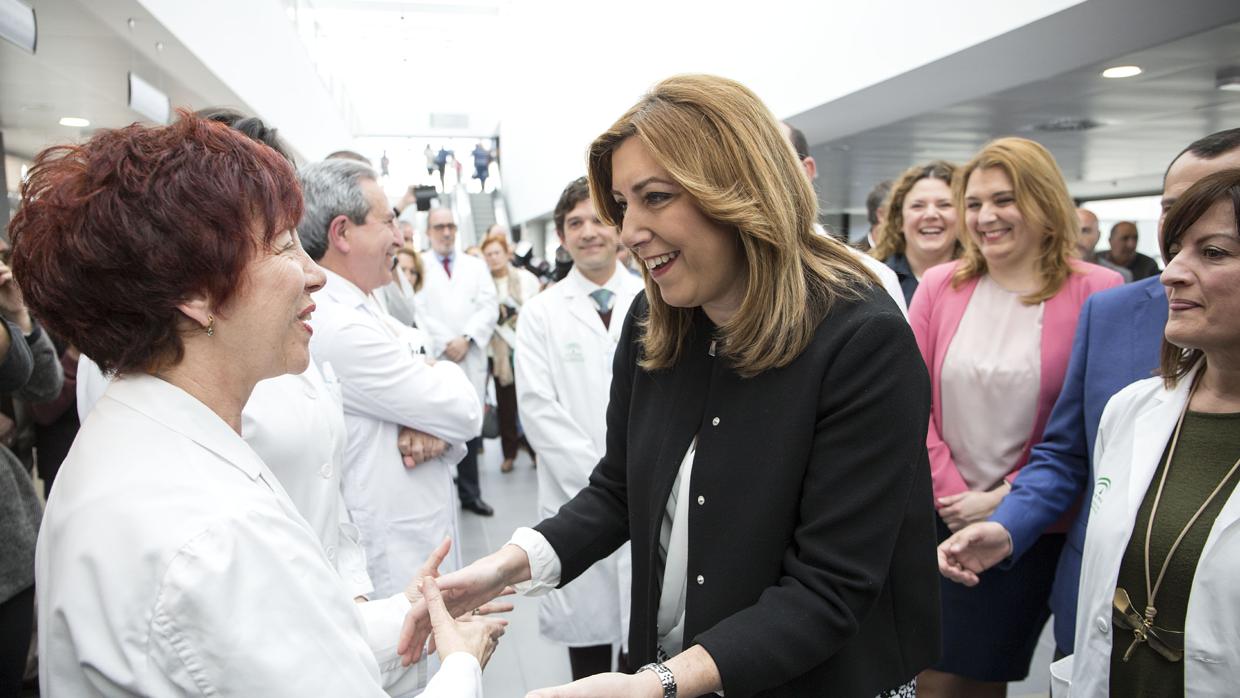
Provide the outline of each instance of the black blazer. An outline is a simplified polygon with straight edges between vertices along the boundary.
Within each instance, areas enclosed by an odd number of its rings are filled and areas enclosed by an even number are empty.
[[[938,658],[940,639],[939,581],[931,485],[925,441],[930,405],[930,381],[909,325],[881,288],[872,287],[860,301],[837,301],[802,354],[786,367],[743,380],[722,359],[708,356],[714,326],[699,309],[686,351],[675,368],[651,373],[637,367],[641,330],[635,321],[649,311],[644,296],[633,302],[615,357],[605,454],[581,493],[536,527],[556,550],[565,584],[631,538],[633,566],[629,655],[634,666],[655,660],[656,620],[662,573],[657,544],[663,513],[682,459],[696,433],[698,442],[691,484],[684,647],[701,644],[717,665],[728,698],[755,696],[872,696],[908,681]]]

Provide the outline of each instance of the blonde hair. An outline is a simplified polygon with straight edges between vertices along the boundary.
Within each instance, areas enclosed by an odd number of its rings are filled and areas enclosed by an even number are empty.
[[[878,281],[842,243],[814,232],[818,203],[800,163],[770,112],[753,92],[733,80],[707,75],[678,75],[657,84],[591,145],[588,154],[588,175],[594,206],[604,223],[622,228],[623,212],[612,196],[612,159],[614,151],[627,139],[635,136],[708,218],[735,230],[749,279],[739,311],[717,329],[721,353],[744,378],[790,364],[805,348],[835,299],[861,297],[861,285]],[[642,369],[667,369],[679,362],[696,309],[670,307],[643,266],[650,310],[644,324]]]
[[[488,245],[497,244],[501,246],[506,254],[511,251],[507,237],[504,232],[495,232],[487,234],[478,246],[480,250],[484,251]]]
[[[973,173],[981,169],[999,168],[1011,179],[1016,206],[1029,228],[1043,233],[1036,261],[1042,284],[1021,301],[1031,306],[1045,301],[1056,295],[1072,272],[1071,264],[1080,224],[1064,179],[1051,153],[1035,141],[1017,137],[1007,137],[991,141],[971,160],[958,171],[953,186],[953,199],[958,211],[958,238],[963,248],[960,262],[953,276],[952,285],[956,287],[987,272],[986,261],[977,242],[967,229],[967,217],[965,213],[965,197],[968,180]]]
[[[424,281],[424,268],[421,256],[413,246],[406,245],[397,250],[397,255],[404,255],[410,257],[413,261],[414,270],[417,275],[417,281],[412,285],[415,292],[421,291]]]
[[[877,232],[875,246],[869,253],[878,260],[883,261],[895,254],[905,253],[907,243],[903,230],[903,203],[908,194],[917,183],[925,179],[935,179],[943,182],[950,188],[953,182],[957,168],[953,163],[937,160],[926,164],[913,166],[904,171],[892,186],[890,194],[884,200],[882,206],[885,212],[883,223]],[[960,255],[961,244],[958,239],[953,250],[953,259]]]

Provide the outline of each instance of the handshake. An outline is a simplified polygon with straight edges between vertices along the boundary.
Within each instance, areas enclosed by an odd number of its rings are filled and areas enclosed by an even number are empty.
[[[424,652],[439,652],[443,659],[456,652],[465,652],[476,658],[481,667],[485,668],[509,622],[491,615],[513,610],[513,604],[492,599],[514,593],[511,588],[503,588],[488,598],[471,605],[463,601],[467,596],[451,586],[458,583],[459,572],[439,577],[438,568],[450,550],[452,539],[446,538],[431,554],[404,592],[413,607],[405,619],[398,648],[404,666],[408,666],[419,659]],[[478,595],[472,594],[466,598],[473,599]]]

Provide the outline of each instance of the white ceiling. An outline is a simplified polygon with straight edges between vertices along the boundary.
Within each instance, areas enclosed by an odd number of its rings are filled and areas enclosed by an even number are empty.
[[[812,146],[819,171],[818,187],[825,211],[864,211],[864,198],[877,181],[893,178],[909,165],[937,158],[965,162],[986,140],[1005,135],[1021,135],[1041,142],[1055,154],[1072,191],[1078,198],[1095,198],[1157,192],[1161,187],[1161,176],[1171,158],[1192,140],[1218,130],[1240,126],[1240,93],[1216,90],[1215,75],[1219,69],[1240,65],[1240,23],[1232,23],[1146,49],[1121,54],[1055,76],[941,108]],[[1038,131],[1033,126],[1059,119],[1091,119],[1104,125],[1084,132],[1050,133]],[[1127,64],[1141,65],[1145,72],[1134,78],[1111,80],[1099,76],[1104,67]]]
[[[122,126],[144,118],[127,107],[127,73],[131,70],[169,95],[174,105],[195,108],[211,105],[231,105],[245,108],[238,98],[148,14],[136,0],[24,0],[36,9],[38,24],[38,51],[33,56],[5,41],[0,41],[0,123],[6,151],[28,159],[48,145],[72,141],[88,135],[96,128]],[[90,119],[92,126],[84,129],[59,126],[58,120],[68,115]],[[134,18],[134,28],[127,27],[126,18]]]
[[[348,99],[356,116],[355,137],[424,135],[447,136],[492,136],[499,124],[499,68],[516,38],[506,31],[501,15],[510,0],[454,0],[450,2],[412,2],[408,0],[284,0],[315,61],[326,71],[347,82]]]

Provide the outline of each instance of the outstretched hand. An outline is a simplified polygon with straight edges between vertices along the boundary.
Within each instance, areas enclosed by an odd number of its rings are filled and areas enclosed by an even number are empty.
[[[522,549],[510,545],[459,570],[441,576],[437,583],[446,609],[454,617],[472,613],[476,608],[481,612],[495,598],[512,592],[510,585],[530,578],[528,558]],[[397,650],[406,666],[418,660],[422,655],[425,643],[433,629],[425,601],[419,600],[407,616],[401,634]]]
[[[425,577],[422,584],[422,593],[425,600],[436,644],[442,657],[446,657],[456,652],[466,652],[475,657],[483,669],[498,645],[499,639],[504,633],[508,621],[471,615],[467,620],[453,618],[445,605],[441,592],[433,578]]]
[[[940,572],[947,578],[967,586],[975,586],[979,581],[979,575],[1007,558],[1012,553],[1012,542],[1008,532],[1001,524],[994,522],[980,522],[968,526],[955,533],[938,546],[937,552]]]
[[[450,537],[445,537],[443,541],[433,550],[417,571],[404,592],[411,605],[416,604],[422,599],[421,588],[423,578],[428,577],[436,578],[440,576],[438,568],[450,551],[452,541]]]

